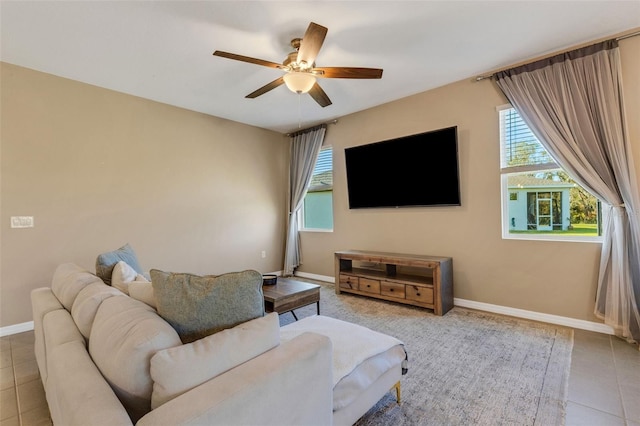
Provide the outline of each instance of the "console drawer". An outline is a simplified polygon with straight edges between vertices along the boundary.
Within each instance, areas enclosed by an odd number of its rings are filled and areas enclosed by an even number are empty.
[[[394,283],[385,281],[381,281],[381,289],[380,293],[385,296],[400,298],[405,299],[405,284]]]
[[[359,278],[353,276],[340,274],[339,280],[339,284],[340,288],[351,289],[357,290],[358,288],[359,282]]]
[[[364,278],[360,278],[359,280],[359,284],[358,289],[363,292],[373,293],[376,294],[380,294],[380,282],[381,281]]]
[[[433,289],[428,287],[417,286],[411,285],[405,285],[406,295],[406,299],[417,301],[422,303],[433,304],[434,300],[433,295]]]

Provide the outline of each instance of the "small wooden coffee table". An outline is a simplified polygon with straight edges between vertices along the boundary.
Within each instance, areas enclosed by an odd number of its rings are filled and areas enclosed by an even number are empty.
[[[291,312],[296,320],[298,319],[293,310],[315,303],[317,306],[317,314],[320,315],[320,286],[287,278],[278,277],[276,285],[263,285],[263,290],[266,312],[276,312],[280,314]]]

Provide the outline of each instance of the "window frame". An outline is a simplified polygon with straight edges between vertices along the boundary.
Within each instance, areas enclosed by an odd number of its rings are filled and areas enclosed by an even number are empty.
[[[508,184],[508,180],[509,176],[533,172],[559,170],[565,170],[556,163],[547,163],[531,165],[503,167],[502,161],[505,147],[503,142],[504,138],[502,123],[500,117],[500,113],[505,110],[514,108],[510,103],[496,107],[498,117],[500,156],[499,160],[501,187],[501,219],[502,239],[511,240],[548,241],[573,242],[602,243],[603,239],[602,235],[594,236],[584,236],[561,234],[544,234],[510,233],[509,210],[510,192]],[[607,209],[598,207],[599,220],[601,224],[606,222]],[[596,197],[599,205],[604,203]]]
[[[308,232],[329,233],[333,232],[333,226],[331,229],[325,228],[316,228],[306,227],[304,219],[305,215],[304,214],[305,204],[304,199],[302,205],[297,214],[297,219],[299,226],[299,232]],[[331,215],[332,213],[332,224],[335,217],[333,209],[333,188],[334,186],[332,182],[332,185],[309,187],[305,195],[305,199],[310,192],[331,192],[332,206]],[[332,177],[334,172],[333,161],[333,149],[332,145],[323,145],[319,153],[318,158],[322,151],[330,150],[331,154],[331,167]],[[314,171],[316,166],[314,164]]]

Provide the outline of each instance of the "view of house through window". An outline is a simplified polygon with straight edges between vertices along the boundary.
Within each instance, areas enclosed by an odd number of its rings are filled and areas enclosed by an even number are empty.
[[[332,151],[332,147],[323,147],[320,152],[314,169],[309,189],[305,197],[301,213],[303,229],[320,230],[333,230],[333,205],[332,201],[333,187],[333,174]]]
[[[600,205],[598,200],[575,182],[557,165],[514,108],[508,107],[500,111],[501,162],[503,205],[503,238],[547,239],[588,240],[601,235]]]

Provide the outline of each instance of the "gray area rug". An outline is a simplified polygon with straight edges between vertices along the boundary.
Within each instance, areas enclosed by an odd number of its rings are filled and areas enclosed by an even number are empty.
[[[394,392],[389,392],[357,422],[357,426],[374,425],[564,425],[568,381],[573,343],[573,331],[567,328],[457,307],[442,317],[436,316],[428,310],[347,294],[335,295],[333,284],[317,283],[321,285],[321,314],[362,325],[393,336],[403,341],[409,356],[409,372],[401,379],[402,403],[397,405]],[[295,311],[298,318],[314,315],[317,309],[314,304]],[[280,316],[281,325],[295,321],[290,312]]]

